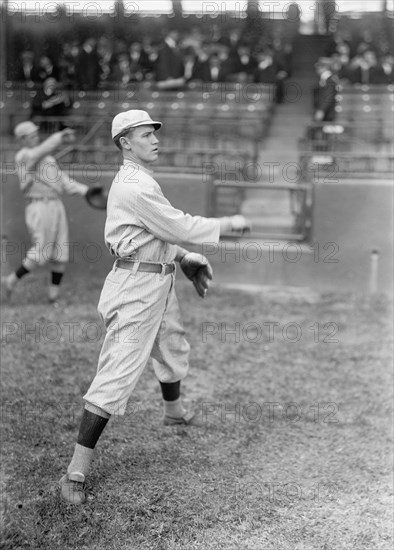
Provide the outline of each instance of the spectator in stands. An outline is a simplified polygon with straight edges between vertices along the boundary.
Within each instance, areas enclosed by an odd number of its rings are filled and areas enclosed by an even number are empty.
[[[185,50],[190,47],[194,49],[195,53],[197,51],[203,41],[203,36],[200,28],[196,26],[193,26],[188,33],[181,38],[181,47]]]
[[[35,82],[39,81],[38,68],[34,60],[34,54],[32,50],[25,50],[21,52],[21,53],[19,58],[16,63],[15,70],[11,70],[11,74],[13,79],[19,82],[24,82],[27,84],[32,84]]]
[[[134,81],[143,81],[146,73],[149,72],[150,68],[149,58],[147,53],[144,50],[141,43],[136,41],[131,43],[129,48],[130,66],[131,79]]]
[[[231,29],[226,33],[220,36],[216,41],[216,46],[224,46],[228,53],[229,62],[235,67],[238,62],[238,58],[237,49],[241,39],[241,29],[238,27]]]
[[[186,82],[195,81],[210,81],[209,65],[208,62],[212,45],[210,42],[204,41],[198,44],[197,48],[191,47],[190,46],[184,49],[182,53],[184,61],[185,69],[184,75]]]
[[[348,65],[349,61],[349,57],[345,54],[341,54],[337,52],[331,55],[330,59],[332,60],[331,67],[333,73],[337,78],[340,83],[344,84],[348,84],[350,81],[350,77]]]
[[[358,56],[351,62],[349,74],[351,83],[356,84],[356,83],[368,85],[375,84],[379,84],[383,82],[382,68],[379,66],[376,54],[373,50],[367,50],[360,56]]]
[[[96,48],[96,40],[92,37],[88,37],[83,43],[78,54],[76,65],[76,78],[78,86],[82,90],[95,90],[97,89],[100,77],[100,70],[99,59]]]
[[[272,38],[272,49],[274,53],[274,61],[283,68],[283,69],[287,74],[287,76],[291,76],[293,71],[293,48],[292,44],[287,37],[282,37],[280,32],[274,32]]]
[[[111,77],[111,81],[118,83],[123,88],[128,86],[128,84],[132,82],[131,68],[130,59],[128,53],[124,52],[118,55],[116,63],[113,69]]]
[[[97,45],[97,49],[98,61],[100,69],[99,74],[100,84],[104,87],[112,78],[112,74],[114,66],[116,62],[115,55],[114,55],[112,42],[107,38],[103,36],[98,41]]]
[[[39,60],[38,67],[38,77],[39,81],[43,82],[49,78],[53,78],[59,80],[60,76],[60,72],[58,68],[54,64],[50,57],[46,55],[42,55]]]
[[[243,83],[252,82],[254,78],[254,74],[257,68],[257,63],[256,59],[252,55],[250,45],[240,42],[237,47],[234,57],[234,70],[237,76],[237,81]]]
[[[153,40],[149,37],[145,36],[142,40],[142,50],[144,53],[144,61],[145,65],[144,72],[144,80],[154,80],[155,76],[155,68],[159,54],[159,52],[161,45],[161,40],[155,39]]]
[[[241,40],[241,36],[242,34],[240,27],[237,27],[230,30],[228,38],[228,43],[230,50],[229,55],[230,59],[233,52],[236,52]]]
[[[349,42],[345,39],[341,32],[337,32],[330,38],[325,50],[325,57],[329,57],[335,53],[337,53],[346,48],[348,54],[350,57],[351,46]]]
[[[361,34],[361,35],[358,39],[357,53],[363,53],[368,50],[377,51],[377,40],[370,29],[364,29]]]
[[[393,54],[388,53],[383,55],[381,60],[382,78],[382,84],[394,84],[394,58]]]
[[[184,74],[185,69],[182,57],[179,51],[178,45],[180,36],[178,30],[171,30],[166,35],[160,47],[154,69],[158,88],[163,89],[178,89],[183,87],[185,83]]]
[[[266,84],[276,84],[276,89],[275,98],[277,103],[282,103],[284,96],[284,81],[287,75],[282,66],[277,63],[274,59],[274,54],[272,50],[267,48],[257,54],[257,67],[254,74],[254,82]]]
[[[36,117],[54,117],[59,118],[66,117],[68,115],[71,104],[70,99],[65,91],[61,89],[60,83],[53,78],[49,78],[44,81],[41,91],[40,89],[32,102],[32,111],[31,116],[32,120],[36,120]],[[61,120],[56,120],[52,121],[43,121],[40,126],[43,131],[50,133],[62,130],[68,126]]]
[[[227,82],[232,80],[236,73],[231,62],[228,58],[228,48],[227,47],[225,52],[214,51],[205,62],[201,62],[198,73],[199,79],[205,82]]]
[[[288,6],[286,13],[286,17],[284,21],[284,37],[286,37],[286,41],[291,44],[294,42],[295,38],[299,35],[301,20],[301,11],[299,6],[297,3],[293,3]]]
[[[314,94],[314,120],[319,122],[324,121],[332,121],[335,119],[336,111],[336,95],[338,82],[332,71],[332,60],[329,58],[320,58],[315,66],[319,81]]]
[[[232,81],[236,80],[237,74],[237,67],[234,58],[230,55],[232,46],[230,41],[230,45],[218,43],[215,47],[216,48],[220,63],[220,81],[223,82],[228,81]]]
[[[184,76],[186,82],[194,81],[195,80],[199,80],[199,73],[200,63],[198,57],[194,48],[189,46],[183,50],[182,53],[184,64],[185,69]]]
[[[203,40],[198,46],[196,49],[197,59],[200,64],[206,62],[209,58],[212,52],[213,47],[211,42],[207,40]]]
[[[76,64],[79,50],[78,45],[76,41],[72,42],[68,42],[64,43],[61,55],[59,61],[60,76],[60,80],[65,88],[71,89],[75,89],[77,87],[76,76]]]

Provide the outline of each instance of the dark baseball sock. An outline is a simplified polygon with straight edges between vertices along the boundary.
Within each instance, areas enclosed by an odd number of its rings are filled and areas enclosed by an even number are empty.
[[[52,271],[51,274],[51,284],[54,285],[59,286],[63,277],[64,274],[65,273]]]
[[[163,400],[164,415],[174,418],[179,418],[183,417],[187,410],[183,406],[182,401],[180,395],[180,381],[172,383],[164,383],[160,382],[162,392]]]
[[[94,448],[110,416],[107,412],[89,403],[86,403],[81,420],[79,433],[73,456],[67,470],[69,474],[81,473],[85,476],[88,475],[93,457]]]
[[[95,446],[98,440],[108,421],[108,419],[93,413],[85,409],[84,408],[83,415],[81,420],[77,443],[80,445],[87,448],[94,449]]]
[[[177,400],[180,396],[180,381],[176,381],[178,382],[170,383],[166,383],[160,382],[161,389],[163,398],[166,401],[173,401]]]
[[[16,270],[15,274],[17,278],[18,279],[20,279],[31,271],[27,269],[22,265]]]

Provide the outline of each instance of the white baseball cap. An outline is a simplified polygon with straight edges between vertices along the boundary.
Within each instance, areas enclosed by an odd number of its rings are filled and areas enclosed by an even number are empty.
[[[157,121],[153,121],[150,116],[146,111],[140,110],[130,110],[117,114],[114,118],[112,124],[112,139],[114,139],[120,134],[129,129],[137,127],[144,125],[153,125],[156,131],[162,127],[162,123]]]
[[[37,131],[39,131],[39,127],[37,125],[30,121],[25,121],[21,123],[20,123],[16,126],[14,130],[14,134],[16,138],[21,138],[29,135]]]

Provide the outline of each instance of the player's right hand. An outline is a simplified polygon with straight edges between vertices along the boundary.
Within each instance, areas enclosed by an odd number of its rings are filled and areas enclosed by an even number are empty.
[[[230,217],[231,226],[231,230],[235,232],[239,232],[243,234],[243,233],[248,232],[251,230],[251,223],[242,215],[234,215]]]
[[[66,129],[62,130],[62,139],[64,143],[73,143],[76,141],[75,130],[74,130],[70,128],[64,128]]]

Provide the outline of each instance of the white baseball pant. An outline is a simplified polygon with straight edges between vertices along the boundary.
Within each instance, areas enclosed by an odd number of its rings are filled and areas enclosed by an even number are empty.
[[[61,200],[56,199],[52,200],[44,199],[34,200],[26,206],[25,215],[25,221],[33,243],[31,247],[27,252],[25,261],[26,267],[31,269],[38,265],[44,265],[48,262],[63,263],[67,263],[69,258],[68,227],[66,214],[64,206]]]
[[[190,347],[186,339],[174,286],[175,282],[175,271],[171,274],[149,273],[137,271],[139,263],[135,262],[133,271],[116,267],[116,261],[113,268],[106,278],[99,301],[98,310],[105,325],[106,333],[99,359],[96,376],[84,397],[85,401],[99,407],[110,414],[124,415],[129,398],[150,357],[158,380],[165,383],[175,382],[184,378],[188,371],[188,359]]]

